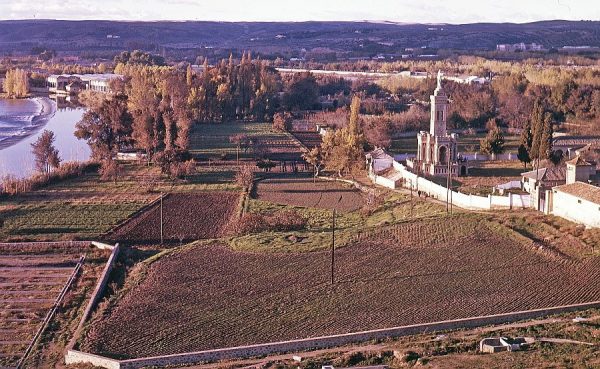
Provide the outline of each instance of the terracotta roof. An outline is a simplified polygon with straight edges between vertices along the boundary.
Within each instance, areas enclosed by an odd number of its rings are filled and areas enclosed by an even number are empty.
[[[573,183],[555,187],[554,190],[569,194],[582,199],[598,204],[600,204],[600,187],[594,186],[586,183],[580,182]]]
[[[600,144],[600,136],[560,136],[553,139],[553,145],[573,147],[582,147],[589,144]]]
[[[586,161],[578,155],[577,157],[565,163],[573,165],[578,166],[591,166],[592,164]]]
[[[539,170],[535,170],[520,174],[524,177],[537,180],[548,181],[562,181],[566,180],[566,167],[562,167],[539,168]]]

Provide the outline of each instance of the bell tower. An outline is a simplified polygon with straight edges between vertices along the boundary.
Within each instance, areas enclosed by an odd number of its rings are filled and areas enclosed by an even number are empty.
[[[442,86],[442,75],[441,71],[438,71],[437,80],[437,86],[433,95],[430,96],[431,102],[430,134],[433,136],[439,136],[443,137],[448,135],[446,129],[447,125],[448,105],[449,105],[448,98]]]

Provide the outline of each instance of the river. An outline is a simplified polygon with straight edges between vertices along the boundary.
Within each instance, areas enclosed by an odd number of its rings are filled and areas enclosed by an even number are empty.
[[[74,135],[75,125],[81,118],[86,109],[78,107],[58,107],[56,102],[46,97],[37,97],[30,99],[12,100],[8,99],[0,99],[0,176],[11,175],[19,177],[25,177],[33,174],[35,170],[34,159],[31,153],[31,143],[35,142],[44,130],[49,130],[54,132],[56,138],[55,145],[63,162],[70,161],[80,161],[87,160],[90,155],[90,149],[85,141],[77,139]]]

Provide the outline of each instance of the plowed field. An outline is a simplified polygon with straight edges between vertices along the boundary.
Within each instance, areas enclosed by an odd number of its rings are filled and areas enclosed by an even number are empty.
[[[111,313],[92,327],[83,345],[83,349],[105,355],[124,357],[140,357],[301,338],[539,308],[600,300],[600,260],[572,261],[536,248],[535,244],[507,229],[474,216],[456,216],[406,223],[361,236],[348,246],[336,250],[336,284],[329,284],[330,257],[328,252],[266,254],[236,252],[224,246],[198,246],[181,249],[151,264],[145,278],[117,303]]]
[[[162,208],[163,214],[163,238],[168,241],[187,241],[219,237],[235,212],[239,199],[240,194],[233,192],[201,192],[197,193],[176,193],[167,195],[163,200]],[[160,241],[161,209],[159,201],[148,209],[116,229],[109,237],[117,241],[126,241],[140,243],[155,243]]]

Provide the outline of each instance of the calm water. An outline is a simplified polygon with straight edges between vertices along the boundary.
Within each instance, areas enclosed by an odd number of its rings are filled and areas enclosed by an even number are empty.
[[[31,143],[35,142],[44,130],[49,130],[54,132],[56,138],[55,145],[63,162],[75,160],[80,161],[88,159],[90,154],[89,148],[86,142],[77,139],[74,135],[75,125],[81,118],[85,110],[81,108],[58,108],[55,102],[47,98],[34,98],[36,99],[14,100],[0,99],[0,176],[9,174],[21,177],[31,175],[34,171],[34,160],[31,151]]]

